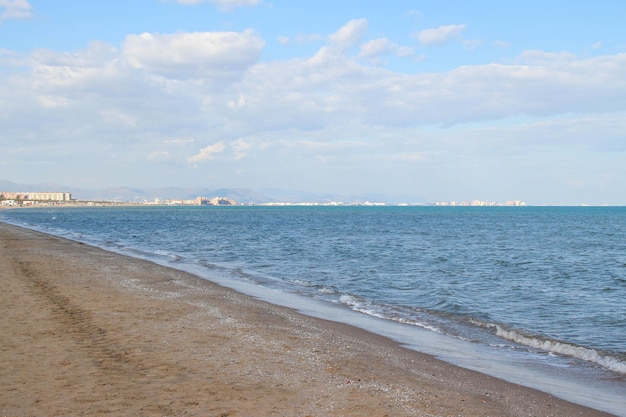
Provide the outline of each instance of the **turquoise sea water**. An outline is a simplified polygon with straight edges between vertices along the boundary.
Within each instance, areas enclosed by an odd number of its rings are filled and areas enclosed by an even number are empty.
[[[270,289],[341,307],[335,315],[342,311],[380,318],[391,325],[427,332],[493,351],[505,357],[522,357],[527,361],[560,370],[575,370],[596,383],[609,383],[619,393],[626,383],[626,208],[616,207],[466,207],[123,207],[115,208],[65,208],[17,209],[0,211],[0,220],[75,239],[193,272],[204,277]]]

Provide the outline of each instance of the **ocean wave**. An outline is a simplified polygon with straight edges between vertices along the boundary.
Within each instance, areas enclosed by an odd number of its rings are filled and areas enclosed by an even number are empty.
[[[594,363],[612,371],[626,375],[626,362],[612,356],[602,353],[595,349],[583,347],[559,341],[551,340],[523,334],[518,331],[507,329],[499,325],[493,325],[496,331],[496,335],[505,339],[530,347],[548,352],[571,357],[585,361]]]
[[[410,318],[405,315],[390,311],[386,312],[384,306],[377,306],[353,295],[344,294],[339,297],[339,302],[349,307],[353,310],[370,316],[418,327],[438,333],[444,333],[440,328],[432,324],[426,323],[422,321]]]
[[[173,262],[177,262],[183,260],[182,256],[170,251],[164,250],[157,250],[153,252],[155,253],[154,254],[165,258],[168,259]]]
[[[626,375],[626,362],[622,359],[592,348],[578,346],[573,344],[526,334],[520,331],[506,328],[500,325],[482,321],[474,317],[465,321],[465,323],[486,330],[490,329],[498,337],[525,346],[556,355],[569,357],[598,365],[608,370],[619,374]],[[394,311],[385,311],[384,307],[375,305],[353,295],[343,294],[338,301],[356,311],[372,316],[419,327],[438,333],[444,333],[450,336],[470,341],[483,341],[481,337],[476,340],[451,329],[444,325],[443,329],[430,321],[425,322],[417,319],[411,314],[407,315]],[[503,344],[499,347],[511,347]],[[438,315],[431,312],[434,316]]]
[[[304,280],[298,279],[293,279],[289,281],[296,286],[305,287],[313,287],[316,285],[312,283]]]
[[[352,307],[359,307],[362,305],[362,301],[357,297],[352,295],[344,294],[340,296],[339,301],[342,304]]]
[[[336,290],[335,290],[332,288],[326,286],[322,286],[322,287],[318,289],[318,293],[328,295],[332,295],[336,294]]]

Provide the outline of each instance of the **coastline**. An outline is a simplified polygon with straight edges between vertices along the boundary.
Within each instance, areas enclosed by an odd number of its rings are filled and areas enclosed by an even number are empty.
[[[129,414],[150,416],[175,415],[299,415],[390,415],[423,416],[459,415],[464,416],[606,416],[610,415],[561,400],[550,395],[455,366],[401,347],[389,339],[350,326],[310,317],[219,286],[188,273],[106,251],[94,247],[0,222],[1,303],[0,374],[0,415],[92,415]]]

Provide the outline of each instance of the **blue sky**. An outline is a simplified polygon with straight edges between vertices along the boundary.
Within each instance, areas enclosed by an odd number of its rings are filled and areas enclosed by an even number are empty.
[[[185,186],[215,188],[244,186],[255,190],[280,189],[343,195],[383,194],[393,201],[418,202],[519,199],[531,204],[626,204],[626,28],[626,2],[610,1],[459,1],[317,2],[249,0],[163,0],[103,1],[0,0],[0,179],[21,183],[51,182],[83,188]]]

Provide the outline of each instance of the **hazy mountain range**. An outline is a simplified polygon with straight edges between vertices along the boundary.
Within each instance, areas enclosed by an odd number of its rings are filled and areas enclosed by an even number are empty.
[[[375,202],[385,202],[389,203],[400,202],[379,194],[373,194],[360,196],[332,194],[317,194],[291,190],[272,189],[256,191],[245,188],[222,188],[216,189],[208,188],[172,187],[150,188],[142,189],[123,186],[103,189],[89,189],[51,183],[29,184],[20,184],[0,179],[0,191],[15,192],[70,192],[73,199],[79,200],[102,201],[137,202],[172,199],[194,199],[199,196],[210,198],[215,197],[224,197],[235,201],[239,204],[259,204],[277,202],[290,202],[295,203],[300,202],[323,203],[332,202],[361,203],[366,201]]]

